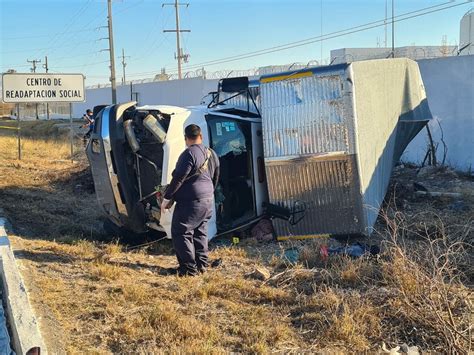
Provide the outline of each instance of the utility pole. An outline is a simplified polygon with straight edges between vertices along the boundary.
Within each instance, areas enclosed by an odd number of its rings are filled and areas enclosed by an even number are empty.
[[[37,63],[41,63],[41,60],[33,59],[35,60],[27,60],[28,63],[32,63],[32,65],[31,72],[36,73],[36,65]],[[38,107],[38,103],[36,103],[35,106],[36,116],[36,120],[39,120]]]
[[[48,67],[48,58],[49,57],[45,56],[45,64],[43,64],[43,68],[44,68],[46,73],[48,73],[49,68]],[[46,103],[46,110],[47,120],[51,119],[50,118],[49,111],[49,103]]]
[[[322,40],[323,32],[323,0],[320,0],[320,31],[321,35],[320,48],[320,56],[321,66],[323,62],[323,38]]]
[[[122,57],[121,55],[122,61],[123,75],[122,81],[122,85],[125,85],[126,81],[125,68],[127,64],[125,61],[125,58],[130,58],[130,56],[125,56],[124,50],[122,47]]]
[[[115,59],[113,39],[112,15],[112,0],[108,0],[108,29],[109,37],[108,35],[109,43],[110,64],[110,68],[111,74],[110,78],[112,93],[112,103],[115,104],[117,103],[116,85],[115,66]]]
[[[392,0],[392,58],[395,58],[395,34],[394,17],[394,0]]]
[[[176,32],[177,49],[177,53],[174,58],[177,59],[178,65],[178,78],[182,80],[182,75],[181,62],[183,59],[186,63],[188,61],[189,55],[183,53],[180,44],[180,32],[192,32],[189,30],[180,30],[179,21],[179,6],[184,6],[188,7],[190,3],[179,3],[177,0],[173,3],[163,3],[161,7],[168,6],[175,6],[176,24],[176,30],[165,30],[162,32]]]
[[[385,11],[384,28],[385,36],[384,43],[384,47],[387,48],[387,25],[388,7],[388,0],[385,0]]]

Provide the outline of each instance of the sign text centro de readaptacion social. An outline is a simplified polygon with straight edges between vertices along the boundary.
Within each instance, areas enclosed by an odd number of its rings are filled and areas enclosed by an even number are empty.
[[[3,74],[3,83],[2,87],[3,95],[2,100],[7,103],[17,103],[60,102],[81,102],[85,101],[84,75],[80,74],[67,74],[11,73]]]

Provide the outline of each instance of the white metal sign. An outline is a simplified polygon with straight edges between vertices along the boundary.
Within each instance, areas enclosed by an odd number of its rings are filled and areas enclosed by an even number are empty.
[[[80,74],[59,74],[17,73],[3,73],[2,98],[3,102],[8,103],[30,103],[53,102],[81,102],[85,101],[84,75]]]

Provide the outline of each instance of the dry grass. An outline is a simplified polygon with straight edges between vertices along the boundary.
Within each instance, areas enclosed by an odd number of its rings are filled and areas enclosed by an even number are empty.
[[[70,159],[70,144],[63,140],[53,140],[35,139],[21,138],[21,144],[22,160],[29,161],[47,160],[51,161],[58,160],[65,160]],[[16,159],[18,155],[17,152],[18,142],[16,137],[6,136],[0,136],[0,158],[7,159]]]
[[[465,353],[472,349],[472,297],[468,266],[473,247],[467,243],[472,237],[472,226],[450,217],[409,212],[405,215],[388,207],[380,226],[383,253],[377,257],[348,258],[340,257],[320,258],[319,247],[335,241],[327,240],[263,245],[244,240],[237,246],[214,248],[210,258],[223,258],[223,266],[197,278],[181,278],[163,273],[164,269],[177,265],[169,245],[161,244],[155,249],[136,249],[131,252],[115,241],[105,243],[96,241],[102,234],[95,198],[86,188],[89,183],[85,162],[70,164],[46,161],[35,152],[37,158],[20,162],[0,158],[0,202],[17,230],[12,240],[34,307],[41,317],[42,330],[53,353],[158,353],[162,352],[203,353],[239,352],[246,353],[341,351],[346,352],[379,352],[384,341],[390,347],[405,343],[417,346],[424,351]],[[272,276],[268,281],[259,281],[249,276],[256,266],[268,268]],[[291,263],[281,255],[289,246],[300,250],[298,263]],[[55,155],[56,148],[46,143],[44,149]],[[417,201],[425,212],[429,210],[423,201]]]

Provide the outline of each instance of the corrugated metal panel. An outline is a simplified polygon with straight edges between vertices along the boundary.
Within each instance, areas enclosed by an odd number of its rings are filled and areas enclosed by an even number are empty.
[[[261,100],[264,135],[264,149],[266,158],[273,158],[332,152],[340,152],[353,153],[353,136],[351,120],[352,115],[345,112],[345,100],[343,92],[343,77],[344,71],[339,71],[293,79],[290,74],[287,80],[283,80],[261,83]]]
[[[273,161],[267,162],[266,167],[270,202],[292,209],[296,201],[306,205],[306,211],[303,219],[294,226],[283,220],[274,220],[274,226],[279,236],[297,236],[327,233],[343,234],[360,233],[363,229],[361,215],[362,211],[355,155],[341,155],[324,157],[315,156],[296,159]]]

